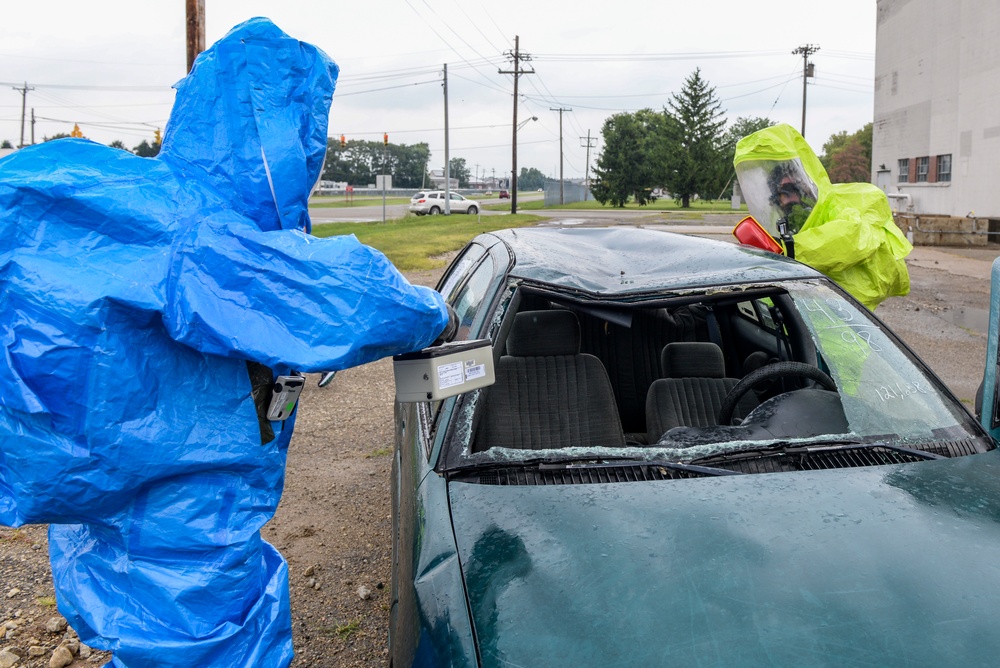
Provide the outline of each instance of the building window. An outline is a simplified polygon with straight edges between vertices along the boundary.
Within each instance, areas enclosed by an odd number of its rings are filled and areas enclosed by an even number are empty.
[[[898,183],[907,183],[909,180],[909,158],[905,159],[898,159]]]
[[[928,182],[929,162],[930,162],[929,157],[925,156],[916,158],[916,182]]]
[[[951,154],[937,155],[937,161],[936,180],[939,182],[951,182]]]

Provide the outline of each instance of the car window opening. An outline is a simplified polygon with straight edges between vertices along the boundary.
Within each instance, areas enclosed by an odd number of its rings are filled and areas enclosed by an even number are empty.
[[[502,341],[495,337],[497,384],[462,399],[460,434],[453,432],[446,467],[545,460],[603,463],[613,460],[688,462],[737,453],[774,451],[761,457],[786,457],[786,449],[809,444],[867,445],[880,444],[952,457],[992,449],[938,384],[877,323],[834,290],[820,282],[792,281],[776,286],[703,295],[673,295],[620,302],[582,299],[580,295],[522,289],[515,313],[505,315],[510,324]],[[861,459],[870,463],[890,463],[901,454],[872,456],[870,448]],[[494,323],[494,335],[503,329]]]

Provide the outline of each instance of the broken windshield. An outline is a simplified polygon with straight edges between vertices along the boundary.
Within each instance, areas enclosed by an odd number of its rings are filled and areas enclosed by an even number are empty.
[[[492,332],[510,330],[508,338],[494,345],[500,350],[496,385],[463,397],[451,431],[445,467],[547,460],[622,459],[686,462],[722,454],[819,443],[877,443],[932,450],[939,444],[983,437],[969,415],[878,323],[825,282],[813,279],[776,284],[727,287],[709,294],[695,293],[621,305],[619,315],[607,300],[599,310],[524,292],[510,321],[500,308]],[[781,369],[793,377],[750,384],[740,382],[755,371]]]

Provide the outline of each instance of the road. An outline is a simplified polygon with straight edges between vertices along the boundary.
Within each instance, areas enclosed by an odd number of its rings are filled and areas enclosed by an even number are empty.
[[[338,208],[314,207],[309,209],[310,216],[314,224],[337,222],[373,222],[404,217],[408,212],[408,204],[388,204],[383,208],[382,203]],[[519,193],[518,197],[519,203],[541,199],[543,195],[536,193]],[[481,215],[506,215],[506,211],[492,211],[482,210]],[[490,205],[500,203],[494,197],[487,200],[481,200],[483,205]],[[543,215],[548,215],[547,210]],[[471,199],[477,199],[472,195]]]

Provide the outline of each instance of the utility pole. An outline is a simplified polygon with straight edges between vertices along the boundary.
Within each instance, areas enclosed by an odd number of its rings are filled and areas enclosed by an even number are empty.
[[[196,58],[205,48],[205,0],[186,0],[187,71],[190,72]]]
[[[510,189],[511,203],[511,213],[515,214],[517,210],[517,139],[518,125],[517,121],[518,97],[518,86],[519,76],[526,74],[533,74],[535,70],[525,70],[521,68],[521,61],[531,61],[530,55],[521,53],[519,49],[519,36],[515,36],[515,48],[513,52],[506,52],[506,56],[513,60],[514,70],[510,71],[498,70],[502,74],[514,74],[512,141],[512,165]]]
[[[572,109],[566,108],[550,108],[550,111],[558,111],[560,120],[559,123],[559,143],[560,161],[559,165],[560,195],[560,205],[564,204],[564,190],[563,167],[563,128],[562,119],[564,111],[572,111]]]
[[[15,90],[21,92],[22,96],[21,128],[20,133],[20,140],[18,148],[22,148],[25,146],[24,141],[26,106],[26,96],[27,92],[34,89],[34,87],[29,87],[25,81],[23,87],[11,87]]]
[[[586,202],[589,195],[590,186],[589,157],[590,149],[596,146],[597,137],[592,139],[590,135],[590,131],[588,128],[588,134],[586,138],[580,136],[581,143],[585,138],[586,140],[586,144],[580,143],[587,148],[585,166],[585,200]]]
[[[445,137],[445,168],[444,172],[445,178],[445,196],[444,211],[445,215],[450,215],[450,164],[449,141],[448,104],[447,71],[447,65],[445,62],[443,71],[444,109]]]
[[[809,56],[821,48],[817,45],[807,44],[792,51],[793,56],[801,54],[803,58],[803,86],[802,109],[801,134],[805,138],[806,112],[807,78],[814,76],[814,65],[808,61]]]
[[[35,143],[35,122],[36,124],[35,115],[35,111],[32,107],[31,114],[31,144],[34,145]]]

